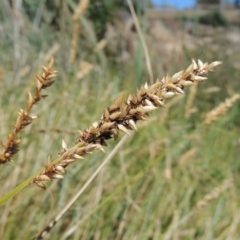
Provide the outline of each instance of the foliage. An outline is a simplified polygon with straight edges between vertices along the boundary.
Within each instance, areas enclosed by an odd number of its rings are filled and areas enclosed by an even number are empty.
[[[199,23],[207,25],[210,25],[216,27],[221,26],[225,27],[229,24],[228,23],[226,19],[220,11],[216,10],[215,10],[213,11],[212,11],[199,17],[198,19]]]
[[[107,22],[108,23],[114,22],[113,21],[116,16],[116,13],[121,9],[126,9],[127,5],[126,6],[126,1],[116,0],[117,1],[101,0],[90,0],[90,6],[88,10],[88,15],[89,19],[91,19],[94,25],[94,29],[98,39],[102,39],[104,36],[106,29]]]

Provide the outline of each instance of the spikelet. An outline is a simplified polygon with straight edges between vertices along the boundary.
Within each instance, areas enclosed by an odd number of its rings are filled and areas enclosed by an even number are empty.
[[[217,107],[212,110],[208,113],[207,114],[204,121],[204,124],[209,125],[216,121],[219,117],[223,115],[231,108],[234,103],[235,102],[240,99],[240,95],[238,94],[234,94],[231,98],[227,99]]]
[[[37,116],[32,116],[31,117],[30,112],[33,106],[34,105],[47,96],[42,94],[42,90],[47,88],[51,86],[54,82],[54,79],[57,74],[57,72],[52,70],[53,62],[54,64],[53,58],[50,62],[48,67],[43,67],[43,71],[41,75],[42,76],[36,76],[37,81],[37,85],[34,96],[30,93],[29,92],[28,99],[26,109],[20,109],[16,122],[14,125],[14,130],[8,136],[6,143],[2,144],[4,150],[0,152],[0,164],[3,164],[7,162],[11,162],[12,156],[18,152],[19,147],[21,140],[17,139],[17,135],[27,126],[33,122],[31,121],[36,120]]]
[[[89,3],[89,0],[80,0],[73,15],[73,35],[71,45],[69,61],[70,63],[74,63],[76,58],[77,51],[79,39],[80,31],[80,26],[79,19],[84,13],[88,7]]]
[[[187,152],[183,154],[179,160],[179,166],[182,167],[188,162],[188,160],[193,158],[196,154],[197,150],[196,148],[193,148],[187,151]]]
[[[79,20],[80,16],[83,15],[87,8],[88,8],[89,4],[89,0],[80,0],[77,6],[73,16],[73,20],[75,21]]]
[[[90,73],[93,68],[93,65],[91,63],[84,61],[80,63],[79,70],[77,73],[76,77],[77,79],[81,79],[83,78]]]
[[[189,85],[193,85],[197,82],[206,80],[206,74],[210,71],[212,71],[214,67],[220,64],[220,62],[215,62],[209,65],[207,64],[203,64],[200,60],[197,64],[194,60],[191,65],[187,69],[176,74],[172,77],[168,76],[161,80],[157,80],[155,84],[149,86],[146,84],[139,89],[135,95],[130,95],[126,103],[124,100],[124,95],[120,95],[114,103],[109,107],[105,109],[100,120],[94,123],[88,128],[83,131],[79,131],[79,135],[77,138],[74,146],[69,148],[63,140],[62,145],[62,151],[59,153],[60,157],[53,163],[49,163],[42,172],[38,176],[34,178],[32,182],[37,184],[40,187],[45,188],[44,181],[51,179],[61,179],[65,173],[64,169],[72,162],[82,159],[86,154],[90,153],[94,150],[104,151],[103,146],[107,145],[106,140],[111,139],[116,140],[120,134],[119,132],[129,135],[131,131],[137,131],[137,122],[145,120],[148,118],[150,112],[154,111],[159,107],[164,107],[167,99],[177,95],[183,94],[185,86]]]
[[[98,43],[94,50],[95,53],[96,51],[96,53],[100,51],[105,48],[107,44],[107,40],[105,39],[101,39]]]
[[[218,187],[217,187],[212,190],[207,194],[200,200],[197,203],[195,207],[196,210],[203,210],[201,209],[206,208],[211,201],[217,198],[224,192],[231,187],[232,187],[233,183],[233,180],[231,179],[227,179]]]

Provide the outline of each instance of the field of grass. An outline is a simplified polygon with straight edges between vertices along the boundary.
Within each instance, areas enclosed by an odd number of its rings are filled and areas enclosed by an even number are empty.
[[[209,125],[204,124],[207,113],[229,98],[240,92],[240,69],[238,51],[228,42],[226,33],[230,29],[216,30],[216,34],[212,34],[210,44],[197,33],[194,44],[198,47],[190,49],[183,29],[179,30],[182,37],[173,32],[170,38],[159,43],[149,33],[151,26],[147,18],[142,17],[141,26],[148,46],[154,79],[173,74],[188,67],[193,59],[200,59],[204,62],[222,61],[224,63],[208,74],[208,80],[186,90],[184,95],[175,96],[166,102],[167,108],[160,108],[150,114],[149,119],[138,123],[138,131],[133,131],[111,160],[103,169],[70,209],[50,232],[49,239],[54,240],[64,239],[99,240],[109,239],[122,240],[194,240],[236,240],[240,238],[240,123],[239,100],[231,104],[225,104],[227,111]],[[55,83],[44,91],[48,96],[32,107],[31,115],[39,116],[19,134],[21,141],[18,153],[12,157],[13,162],[0,165],[0,199],[28,178],[44,168],[48,163],[48,158],[54,160],[62,150],[62,139],[69,146],[73,146],[78,136],[78,130],[84,130],[100,119],[105,108],[111,106],[115,99],[123,93],[127,96],[146,82],[150,83],[143,49],[135,31],[134,35],[134,51],[130,52],[127,60],[121,61],[108,49],[116,44],[116,54],[120,53],[122,44],[121,39],[115,43],[109,41],[103,49],[97,39],[90,20],[82,15],[80,19],[79,40],[73,50],[72,37],[75,30],[72,16],[75,6],[73,1],[67,1],[59,10],[62,15],[56,27],[47,21],[51,16],[51,12],[44,12],[40,3],[34,20],[29,20],[25,9],[18,6],[11,6],[4,0],[0,5],[0,141],[4,144],[16,121],[20,109],[25,109],[29,92],[34,93],[37,81],[34,76],[42,73],[41,66],[47,66],[53,56],[55,61],[53,69],[58,71]],[[116,141],[109,140],[104,153],[96,151],[69,165],[63,179],[46,182],[47,189],[43,190],[34,184],[28,186],[0,206],[0,240],[33,239],[56,216],[87,181],[124,135],[122,132]],[[181,41],[180,52],[175,49],[166,50],[165,44],[174,40],[176,45]],[[70,54],[76,50],[76,59],[70,59]]]

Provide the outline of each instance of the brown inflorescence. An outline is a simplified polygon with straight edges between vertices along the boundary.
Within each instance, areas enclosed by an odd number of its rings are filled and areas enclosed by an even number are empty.
[[[217,61],[210,64],[201,61],[195,62],[193,59],[192,63],[185,71],[181,71],[175,74],[171,77],[169,76],[165,77],[161,80],[157,80],[155,84],[148,86],[148,84],[143,85],[137,92],[135,95],[129,96],[126,102],[124,100],[124,96],[122,95],[109,107],[105,109],[101,118],[99,121],[95,122],[88,128],[83,131],[79,131],[79,135],[73,147],[69,148],[63,140],[62,145],[62,151],[59,158],[53,163],[50,162],[40,174],[31,181],[40,187],[45,188],[44,181],[55,179],[62,179],[66,171],[65,169],[70,163],[83,158],[84,155],[96,149],[104,151],[103,146],[107,145],[106,141],[113,138],[115,141],[118,137],[120,131],[129,135],[131,130],[137,130],[137,121],[146,120],[150,112],[154,111],[159,107],[165,107],[166,99],[170,98],[176,95],[183,94],[185,87],[190,86],[207,79],[206,76],[208,72],[212,70],[222,63]]]
[[[43,67],[43,72],[41,76],[36,76],[37,81],[37,85],[34,96],[30,93],[29,92],[29,96],[27,104],[26,109],[20,109],[14,128],[13,132],[10,133],[6,142],[2,144],[3,148],[4,148],[3,151],[0,151],[0,164],[2,164],[13,161],[12,160],[12,156],[17,153],[21,141],[17,136],[19,133],[21,131],[27,126],[32,123],[33,120],[37,118],[37,116],[31,116],[30,114],[31,108],[32,110],[33,105],[37,104],[40,100],[48,96],[46,95],[42,95],[41,92],[42,90],[47,88],[53,84],[54,83],[54,79],[57,73],[57,72],[52,70],[53,62],[54,64],[53,58],[50,62],[48,67]]]
[[[227,99],[222,103],[218,106],[212,110],[207,114],[205,119],[204,124],[209,125],[216,121],[219,117],[223,115],[231,108],[234,103],[235,102],[240,99],[240,95],[238,94],[234,94],[231,98]]]
[[[76,58],[77,50],[79,41],[80,31],[80,24],[79,20],[80,18],[84,13],[88,7],[89,3],[89,0],[80,0],[77,6],[73,15],[73,35],[71,43],[70,55],[69,60],[70,63],[74,63]]]
[[[195,207],[197,210],[201,210],[206,207],[211,201],[217,198],[224,192],[228,189],[232,187],[233,185],[233,180],[234,179],[231,178],[227,179],[219,186],[213,189],[200,200],[197,203]]]

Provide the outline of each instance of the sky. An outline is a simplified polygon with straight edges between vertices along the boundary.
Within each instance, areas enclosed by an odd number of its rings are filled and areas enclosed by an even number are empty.
[[[197,1],[198,0],[152,0],[153,4],[160,5],[164,5],[166,4],[171,5],[178,9],[193,8],[195,5]],[[228,2],[232,3],[235,1],[233,0],[223,0],[223,2]]]
[[[165,4],[169,4],[173,6],[178,9],[190,8],[194,7],[195,3],[196,5],[196,0],[152,0],[153,4],[160,5]]]

